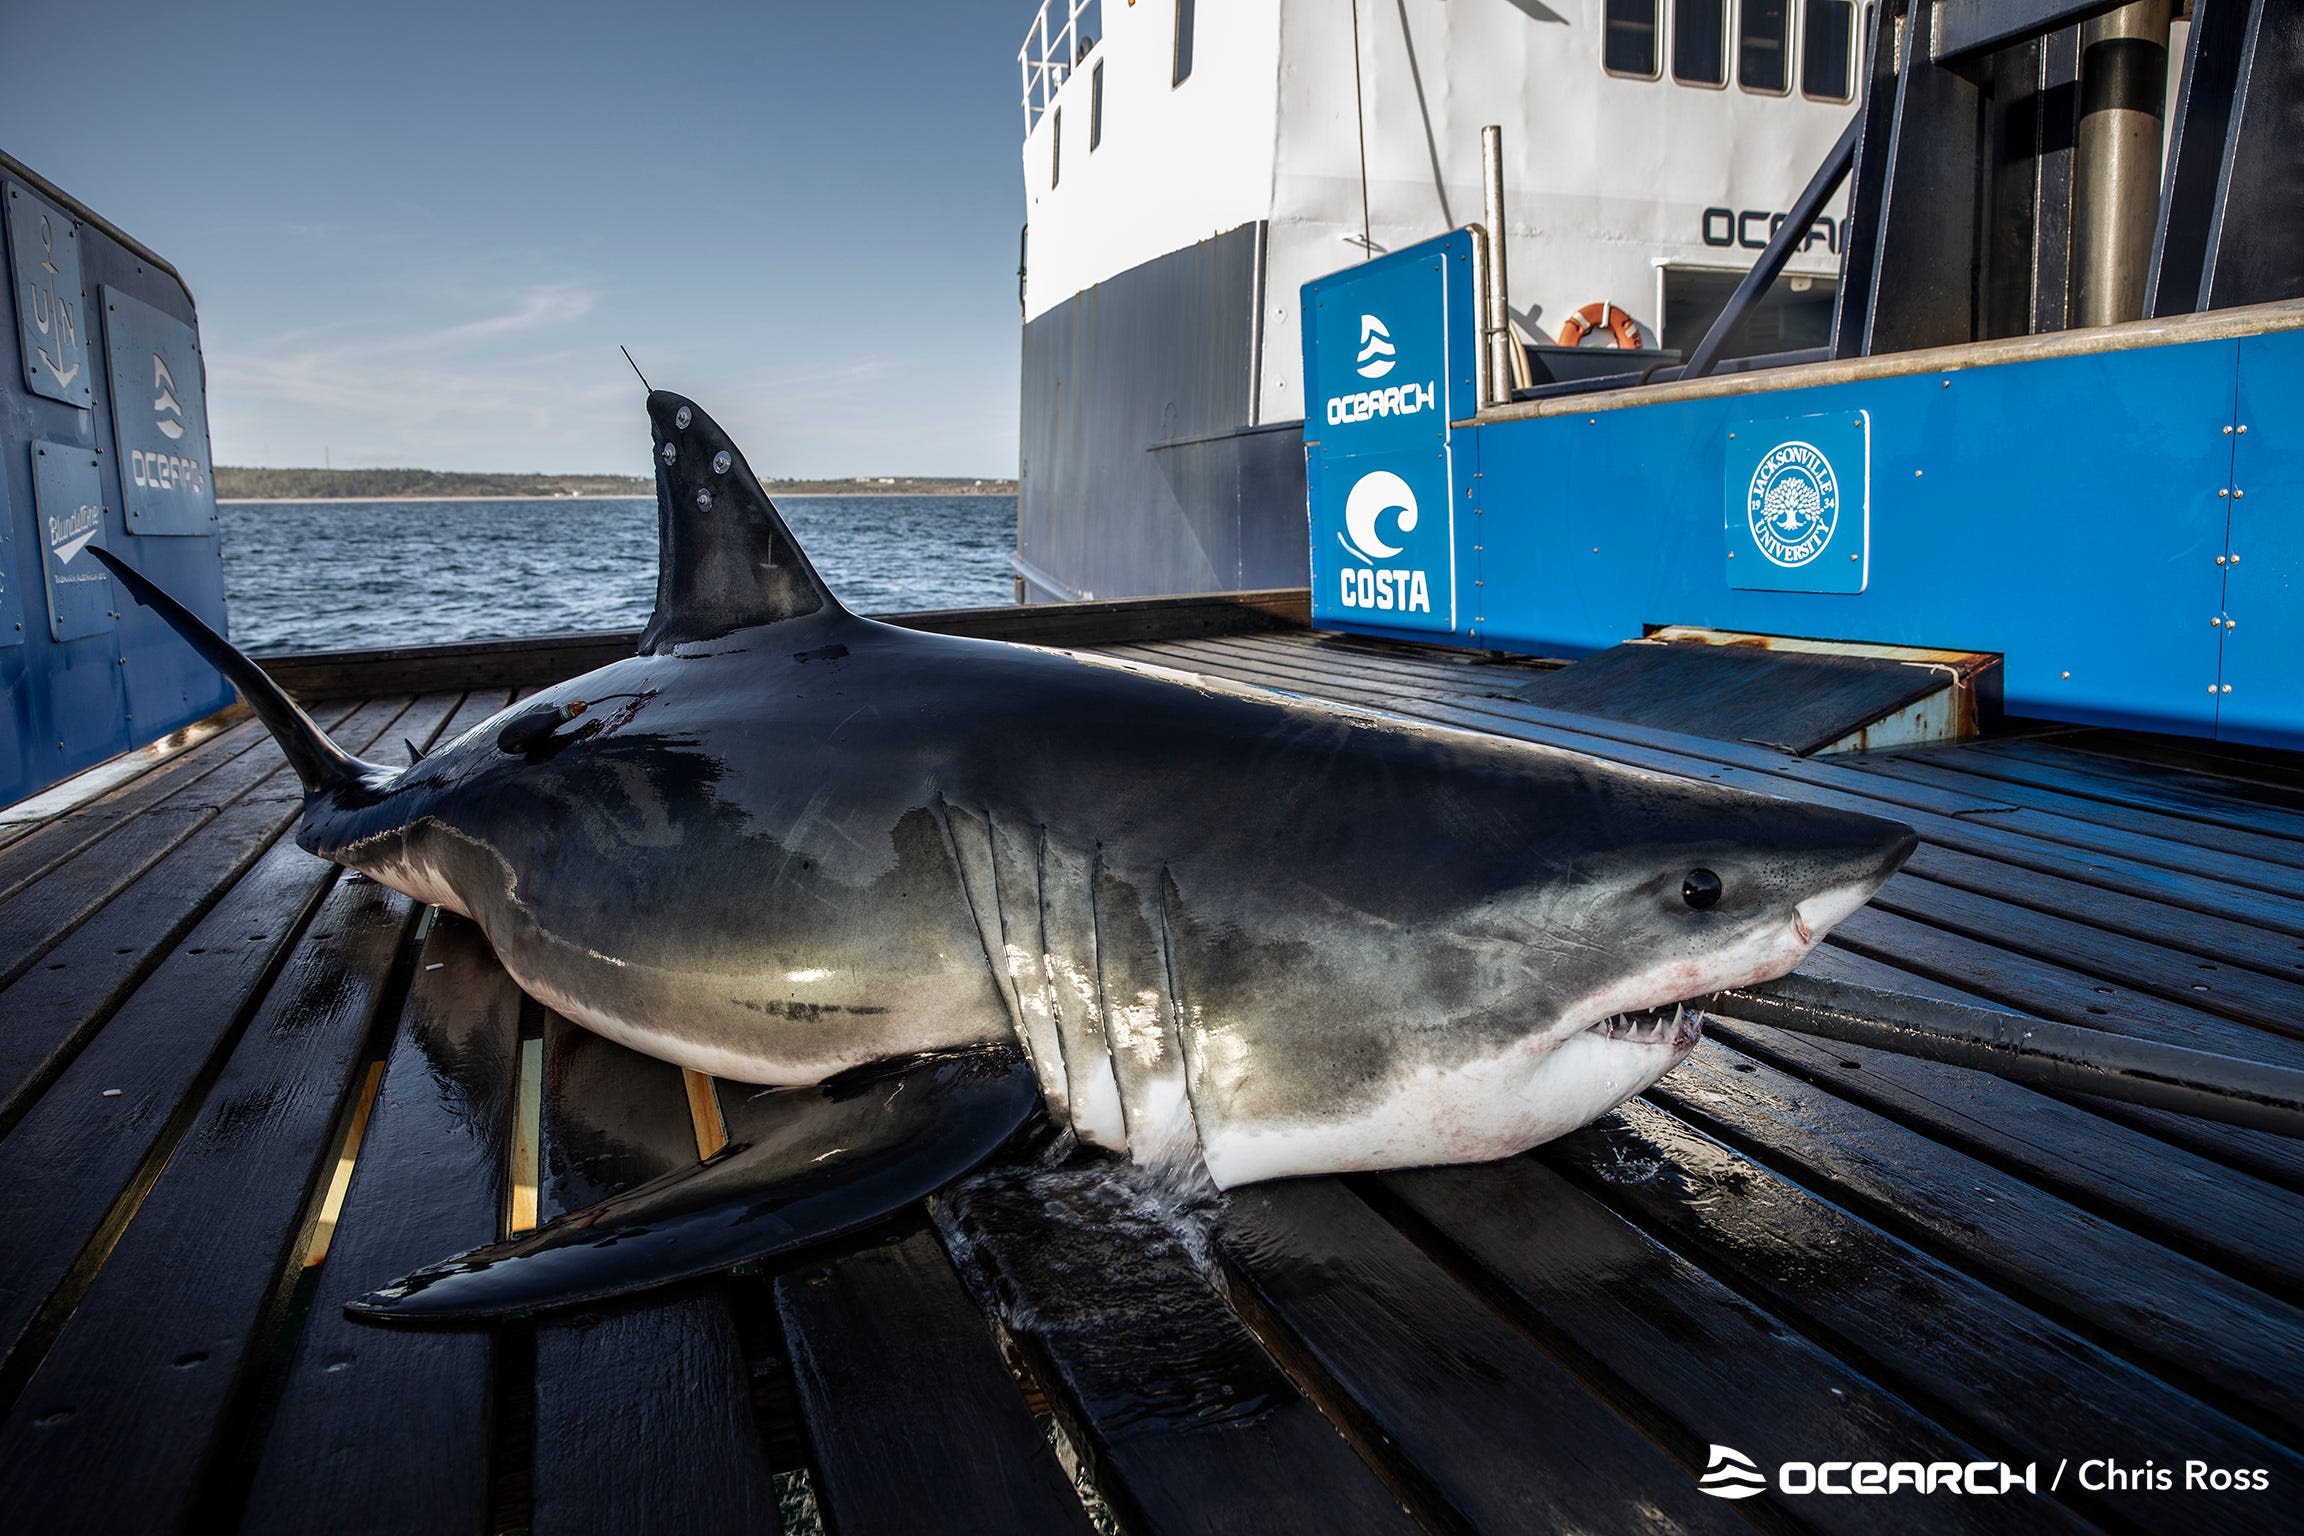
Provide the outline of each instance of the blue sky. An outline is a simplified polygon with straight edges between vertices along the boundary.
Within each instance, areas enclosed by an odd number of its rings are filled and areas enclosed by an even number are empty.
[[[333,465],[646,473],[647,436],[638,386],[615,347],[627,343],[654,384],[692,395],[731,428],[763,475],[1014,474],[1017,453],[1019,138],[1015,53],[1035,7],[1023,0],[671,5],[465,1],[24,4],[0,6],[0,145],[177,264],[199,303],[215,458],[226,464]]]

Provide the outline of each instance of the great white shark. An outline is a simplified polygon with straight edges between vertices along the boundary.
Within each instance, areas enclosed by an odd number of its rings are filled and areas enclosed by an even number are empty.
[[[1562,750],[1425,725],[1083,653],[914,632],[849,613],[821,580],[731,441],[692,401],[650,393],[662,544],[656,606],[635,655],[540,692],[403,768],[343,752],[249,660],[120,561],[90,550],[229,676],[277,738],[307,790],[297,841],[311,852],[476,922],[522,989],[575,1022],[643,1053],[736,1081],[805,1090],[778,1136],[386,1287],[355,1307],[381,1316],[478,1317],[628,1290],[819,1240],[908,1203],[988,1157],[1039,1107],[1083,1141],[1144,1163],[1201,1167],[1219,1188],[1286,1176],[1502,1158],[1586,1124],[1670,1071],[1701,1038],[1692,1000],[1783,975],[1903,864],[1916,839],[1903,825],[1626,768]]]

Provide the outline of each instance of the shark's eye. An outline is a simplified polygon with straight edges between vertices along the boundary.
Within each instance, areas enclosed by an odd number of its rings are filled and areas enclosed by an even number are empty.
[[[1691,871],[1685,879],[1682,890],[1683,899],[1689,907],[1699,910],[1709,909],[1717,904],[1723,892],[1723,886],[1719,876],[1709,869],[1698,868]]]

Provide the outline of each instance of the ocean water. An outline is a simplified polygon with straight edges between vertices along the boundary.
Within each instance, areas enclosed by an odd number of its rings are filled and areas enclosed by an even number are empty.
[[[435,643],[639,627],[653,607],[657,568],[656,509],[652,498],[487,501],[243,502],[220,505],[231,636],[256,654]],[[869,613],[1007,604],[1014,596],[1007,560],[1014,548],[1015,498],[1002,496],[781,497],[776,504],[834,593],[852,610]]]

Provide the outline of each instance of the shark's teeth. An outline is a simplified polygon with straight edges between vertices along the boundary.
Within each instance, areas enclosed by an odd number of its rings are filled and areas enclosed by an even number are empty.
[[[1589,1027],[1609,1039],[1627,1041],[1638,1044],[1668,1045],[1683,1049],[1691,1047],[1702,1037],[1703,1014],[1676,1003],[1668,1014],[1660,1008],[1635,1013],[1614,1015]]]

